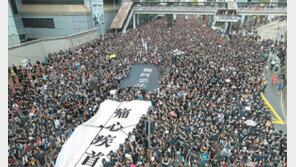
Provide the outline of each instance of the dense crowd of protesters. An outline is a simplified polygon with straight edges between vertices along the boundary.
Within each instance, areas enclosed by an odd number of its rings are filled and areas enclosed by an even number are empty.
[[[159,7],[159,5],[166,7],[168,6],[173,7],[180,7],[184,6],[189,7],[211,8],[217,8],[215,7],[224,8],[228,8],[228,3],[226,2],[168,2],[170,1],[166,2],[167,1],[161,2],[160,0],[159,4],[157,1],[153,2],[140,2],[137,0],[134,3],[135,6],[140,7]],[[242,2],[244,3],[237,2],[237,8],[247,8],[251,10],[255,10],[275,8],[282,9],[287,8],[287,3],[284,2],[276,4],[269,4],[259,3],[248,3]]]
[[[140,99],[152,101],[153,107],[146,116],[142,116],[139,123],[119,149],[109,154],[107,159],[103,159],[103,166],[145,166],[149,163],[153,166],[171,166],[175,164],[179,166],[189,165],[193,167],[199,166],[248,167],[254,166],[261,167],[287,166],[287,138],[275,130],[268,107],[264,103],[260,96],[265,81],[264,73],[269,62],[268,54],[287,46],[280,42],[275,43],[273,40],[257,41],[255,35],[244,36],[240,31],[228,39],[219,32],[213,31],[200,17],[190,16],[188,21],[179,15],[173,26],[167,27],[165,19],[160,19],[140,25],[137,29],[131,30],[126,34],[120,34],[116,37],[113,33],[108,33],[105,41],[100,40],[91,42],[75,48],[48,55],[43,61],[33,63],[29,61],[26,66],[13,66],[9,68],[8,114],[9,166],[53,166],[63,144],[78,125],[84,122],[94,115],[101,102],[107,99],[126,101]],[[149,92],[136,88],[130,87],[122,89],[119,85],[123,78],[127,78],[132,64],[152,64],[158,67],[160,88],[154,92]],[[148,142],[144,126],[148,116],[156,123],[151,137],[151,155],[147,156]],[[185,53],[178,56],[177,62],[173,65],[171,51],[177,49]],[[250,119],[256,122],[256,126],[248,126],[244,122]],[[142,45],[141,38],[147,41],[148,51]],[[111,89],[118,89],[116,96],[109,95]],[[112,54],[116,54],[117,58],[108,58]]]

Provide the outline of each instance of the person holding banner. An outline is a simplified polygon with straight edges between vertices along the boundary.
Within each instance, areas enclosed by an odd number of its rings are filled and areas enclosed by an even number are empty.
[[[140,26],[124,35],[119,34],[117,40],[111,37],[92,41],[66,51],[49,54],[44,60],[15,70],[16,75],[14,79],[10,75],[8,94],[8,123],[9,162],[10,166],[17,163],[24,165],[22,158],[28,156],[28,162],[33,166],[39,166],[44,164],[43,159],[52,166],[56,165],[57,157],[77,128],[95,115],[103,102],[107,100],[122,102],[137,100],[153,102],[153,110],[149,110],[140,120],[122,145],[111,153],[105,159],[98,157],[98,164],[121,166],[145,166],[149,161],[153,164],[168,166],[175,164],[180,166],[203,161],[210,166],[216,166],[228,164],[243,164],[252,163],[258,165],[270,164],[274,166],[287,162],[285,142],[277,143],[279,134],[275,131],[274,126],[267,123],[272,121],[269,111],[258,95],[267,58],[260,56],[266,54],[275,41],[269,40],[257,41],[254,35],[245,34],[240,31],[233,35],[227,46],[221,42],[225,39],[221,34],[211,29],[200,17],[188,16],[188,20],[177,18],[176,22],[173,27],[167,28],[165,19],[158,19]],[[150,64],[157,67],[159,75],[158,80],[159,86],[154,92],[134,87],[121,88],[120,84],[122,80],[128,77],[133,64]],[[155,126],[152,131],[149,145],[145,123],[148,117],[153,118]],[[174,66],[171,61],[171,56],[170,52],[177,49],[181,51]],[[261,155],[257,158],[247,156],[252,152],[256,155],[260,150],[263,155],[269,155],[262,159]],[[249,127],[243,123],[250,119],[257,123],[255,127]],[[285,43],[279,42],[275,50],[286,47]],[[38,148],[42,149],[41,155],[30,154]],[[152,148],[151,157],[146,156],[148,148]],[[116,58],[109,59],[110,54],[118,55]],[[29,152],[25,150],[24,144],[31,148]],[[248,31],[251,27],[244,27],[242,31]],[[227,151],[227,155],[222,153],[224,146]],[[145,47],[141,41],[142,37],[145,41]],[[114,93],[110,94],[110,90],[118,90]],[[97,143],[103,138],[99,135]],[[43,163],[38,165],[37,158]],[[119,130],[113,126],[112,130]],[[188,154],[193,151],[197,154]],[[32,79],[35,84],[30,84]]]

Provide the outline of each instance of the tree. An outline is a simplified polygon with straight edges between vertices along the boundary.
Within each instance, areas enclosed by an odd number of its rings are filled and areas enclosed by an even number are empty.
[[[265,3],[269,3],[271,1],[269,0],[261,0],[261,2]]]
[[[191,5],[197,5],[199,3],[191,3]],[[198,0],[193,0],[194,2],[198,2]]]

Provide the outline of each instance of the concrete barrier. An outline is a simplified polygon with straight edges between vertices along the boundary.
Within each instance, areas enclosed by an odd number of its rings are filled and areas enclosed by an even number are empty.
[[[55,38],[45,39],[40,39],[23,43],[18,45],[12,46],[8,48],[8,66],[11,66],[12,64],[16,65],[20,65],[22,60],[27,59],[31,59],[31,62],[41,61],[50,53],[59,52],[57,51],[64,50],[68,50],[70,46],[70,48],[75,47],[93,40],[99,38],[99,34],[98,29],[94,29],[82,32],[68,36]]]

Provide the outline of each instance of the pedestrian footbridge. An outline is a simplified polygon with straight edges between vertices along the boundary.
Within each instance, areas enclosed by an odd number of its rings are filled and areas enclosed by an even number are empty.
[[[215,15],[215,12],[220,9],[226,9],[228,8],[210,7],[195,7],[175,6],[171,7],[167,6],[166,7],[160,6],[149,6],[145,7],[133,7],[133,10],[135,14],[184,14],[188,15],[189,14],[210,15]],[[240,15],[287,15],[287,9],[285,8],[238,8],[236,10],[239,16]]]
[[[277,15],[281,15],[286,16],[287,12],[286,3],[256,3],[248,2],[250,3],[242,2],[194,2],[195,1],[189,2],[159,1],[152,1],[146,2],[135,1],[131,2],[124,2],[121,7],[114,20],[110,27],[112,29],[122,29],[123,33],[125,33],[131,19],[133,18],[133,28],[136,28],[136,24],[139,24],[139,15],[150,14],[156,14],[160,15],[171,14],[179,14],[188,15],[192,14],[203,15],[214,15],[217,22],[217,19],[227,20],[231,19],[231,21],[237,21],[238,16],[260,16]],[[216,16],[218,10],[234,10],[236,15],[227,17],[225,16]]]

